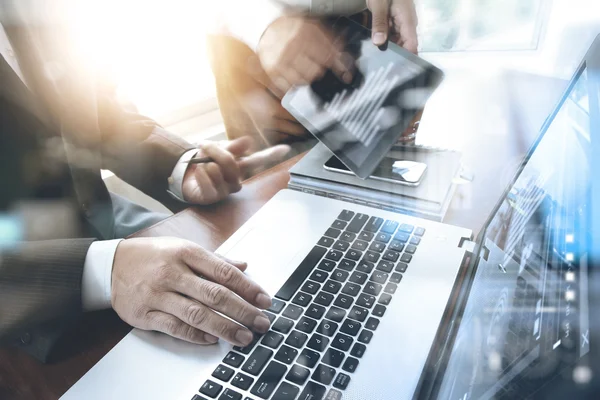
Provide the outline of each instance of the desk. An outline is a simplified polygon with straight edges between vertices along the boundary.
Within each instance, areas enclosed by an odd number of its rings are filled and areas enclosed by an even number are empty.
[[[505,127],[499,135],[500,127],[490,125],[490,121],[484,126],[477,123],[483,115],[471,122],[449,124],[442,109],[436,112],[435,107],[446,107],[451,98],[440,99],[431,102],[433,110],[428,110],[429,115],[442,115],[431,126],[440,135],[454,135],[453,139],[457,141],[464,136],[468,139],[462,149],[466,163],[475,173],[475,180],[471,184],[460,186],[444,222],[467,227],[477,233],[502,192],[514,169],[534,138],[536,133],[523,134],[522,130]],[[0,399],[56,399],[66,391],[132,329],[124,323],[111,310],[85,315],[82,323],[63,340],[63,348],[58,350],[65,360],[54,364],[43,365],[14,349],[0,350]],[[276,193],[287,186],[289,177],[288,170],[302,156],[298,156],[256,176],[245,182],[241,192],[214,206],[188,209],[136,234],[139,237],[174,236],[191,240],[210,250],[216,249]],[[454,102],[452,115],[470,115],[482,98],[472,94],[462,110]],[[504,91],[504,83],[497,84]],[[484,97],[489,97],[491,92],[486,92]],[[454,96],[450,89],[445,92]],[[553,103],[555,99],[551,98],[549,104]]]

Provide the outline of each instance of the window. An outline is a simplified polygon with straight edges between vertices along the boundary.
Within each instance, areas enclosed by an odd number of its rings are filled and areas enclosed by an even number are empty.
[[[484,50],[488,51],[509,50],[533,50],[537,48],[541,30],[544,24],[551,0],[416,0],[420,18],[419,25],[419,35],[422,52],[473,51]]]

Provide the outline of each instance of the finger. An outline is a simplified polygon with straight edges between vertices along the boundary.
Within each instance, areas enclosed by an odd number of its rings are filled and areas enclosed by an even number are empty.
[[[293,85],[289,82],[287,80],[283,75],[279,75],[273,78],[273,83],[277,89],[277,93],[275,93],[278,97],[282,98],[292,86]]]
[[[389,0],[368,0],[368,7],[372,13],[372,41],[377,46],[381,46],[385,44],[388,38],[389,20]]]
[[[217,177],[217,172],[227,183],[239,185],[241,174],[234,156],[232,153],[213,142],[207,142],[201,146],[202,151],[216,163],[211,169],[211,172],[215,175],[208,174],[212,178]],[[216,172],[214,166],[218,171]]]
[[[246,171],[250,171],[260,166],[274,162],[280,160],[289,152],[291,148],[286,145],[280,144],[261,151],[255,153],[239,161],[240,169]]]
[[[148,325],[149,329],[161,332],[171,336],[191,343],[207,345],[208,344],[214,344],[218,342],[218,338],[201,330],[191,326],[174,316],[160,311],[152,311],[148,313],[149,322]]]
[[[218,254],[215,253],[215,256],[232,265],[239,269],[243,272],[247,269],[248,265],[246,262],[234,260],[228,258],[222,255]]]
[[[183,260],[195,273],[205,277],[211,281],[215,282],[232,291],[248,302],[258,307],[265,309],[271,307],[271,298],[260,286],[247,277],[237,268],[212,254],[205,251],[198,246],[196,250],[190,251],[182,252],[182,256]]]
[[[172,292],[164,292],[154,299],[152,306],[157,308],[165,313],[172,315],[189,326],[225,340],[236,345],[246,346],[253,340],[253,333],[248,329],[229,319],[217,314],[209,307],[194,300]],[[257,311],[266,319],[267,328],[262,333],[268,330],[268,326],[269,322],[263,314]]]
[[[289,85],[288,90],[294,86],[300,86],[309,84],[309,82],[297,71],[295,67],[291,67],[293,68],[288,68],[284,71],[280,71]]]
[[[296,66],[297,70],[301,73],[302,77],[309,83],[311,83],[320,78],[325,74],[325,69],[324,67],[305,55],[301,55],[297,57]]]
[[[216,190],[213,186],[212,181],[205,170],[205,166],[201,165],[196,168],[195,173],[196,180],[198,184],[199,197],[205,201],[208,202],[214,201],[217,198],[218,194]]]
[[[215,163],[212,162],[205,165],[206,172],[210,179],[211,179],[212,185],[216,190],[218,194],[218,198],[222,199],[226,197],[231,193],[237,192],[241,189],[241,185],[239,181],[233,182],[227,182],[224,177],[221,168]]]
[[[233,140],[229,141],[224,147],[227,151],[234,155],[234,156],[239,157],[246,153],[254,144],[254,139],[249,136],[244,136]]]
[[[418,50],[418,44],[417,29],[418,19],[413,1],[407,1],[400,4],[393,4],[391,11],[396,32],[399,34],[401,43],[400,44],[407,50],[416,54]]]

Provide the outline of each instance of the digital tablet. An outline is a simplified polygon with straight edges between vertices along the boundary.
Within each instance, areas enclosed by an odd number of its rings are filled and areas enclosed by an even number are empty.
[[[356,72],[352,84],[345,84],[329,70],[322,78],[310,85],[295,87],[288,91],[282,101],[283,106],[319,140],[333,152],[356,176],[365,179],[371,175],[409,125],[411,121],[443,79],[443,73],[433,65],[392,43],[384,51],[372,44],[370,30],[342,16],[331,25],[337,41],[342,41],[345,51],[356,59]]]

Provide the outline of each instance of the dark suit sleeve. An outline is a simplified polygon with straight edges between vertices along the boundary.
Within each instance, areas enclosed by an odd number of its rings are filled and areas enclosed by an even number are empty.
[[[54,335],[57,329],[46,329],[55,326],[60,330],[65,321],[77,317],[81,312],[81,290],[83,269],[87,252],[94,239],[69,239],[34,242],[24,242],[12,248],[0,249],[0,344],[5,345],[19,345],[41,360],[46,359],[54,341],[60,335]]]
[[[106,87],[98,91],[98,116],[102,139],[103,167],[110,170],[125,181],[168,206],[173,205],[173,199],[167,194],[168,184],[168,179],[180,157],[188,150],[193,149],[193,145],[160,127],[156,122],[137,113],[131,105],[118,101],[113,94],[113,90]]]

